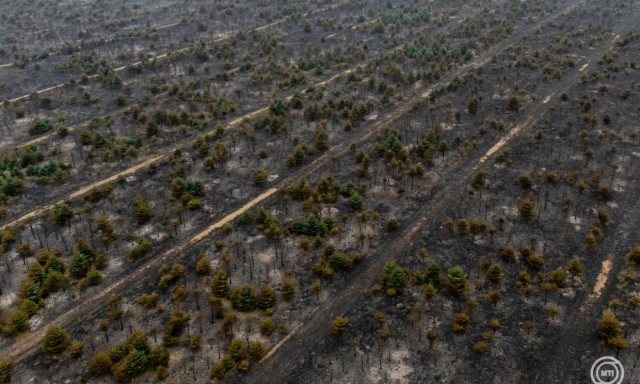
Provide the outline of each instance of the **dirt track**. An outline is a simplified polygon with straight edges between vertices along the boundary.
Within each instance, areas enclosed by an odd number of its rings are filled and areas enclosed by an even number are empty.
[[[162,156],[157,155],[131,168],[102,180],[90,184],[72,193],[66,198],[60,200],[54,203],[43,206],[24,215],[17,219],[3,225],[3,228],[10,227],[18,224],[27,220],[38,216],[54,207],[55,204],[63,203],[72,199],[74,199],[84,195],[93,189],[101,186],[109,182],[115,181],[120,176],[126,176],[134,173],[141,169],[145,168],[152,163],[162,158]]]

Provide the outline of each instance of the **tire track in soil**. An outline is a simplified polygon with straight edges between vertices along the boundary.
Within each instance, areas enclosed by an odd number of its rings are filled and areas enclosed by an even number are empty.
[[[320,171],[328,166],[333,157],[341,156],[349,151],[351,143],[343,142],[329,150],[307,165],[294,172],[279,182],[277,187],[273,187],[262,194],[246,203],[241,209],[235,211],[213,225],[185,240],[176,246],[164,252],[162,256],[150,260],[133,273],[123,277],[99,292],[88,297],[84,296],[81,303],[70,309],[36,330],[17,338],[16,342],[0,349],[0,355],[5,357],[17,363],[22,359],[27,357],[38,348],[46,330],[46,325],[51,324],[63,326],[83,317],[83,315],[97,311],[102,307],[102,303],[108,296],[124,290],[126,286],[147,276],[143,273],[158,267],[177,254],[206,237],[225,223],[232,220],[242,213],[244,209],[250,208],[269,198],[280,189],[288,186],[303,177]],[[432,90],[449,82],[456,76],[460,75],[466,70],[483,65],[490,60],[492,55],[513,40],[522,38],[522,32],[513,35],[504,42],[493,47],[484,54],[455,70],[438,83],[431,86],[424,92],[408,100],[395,111],[386,115],[370,127],[370,132],[360,137],[356,142],[362,142],[381,131],[400,116],[410,111],[415,102],[425,99]],[[76,197],[80,196],[93,188],[104,184],[124,172],[121,172],[107,179],[93,183],[72,194]],[[235,119],[227,125],[227,129],[238,124],[250,116],[254,116],[267,110],[269,108],[262,108],[242,117]],[[158,156],[134,167],[129,169],[127,174],[133,173],[155,161],[159,160],[164,156]],[[349,73],[364,64],[362,64],[335,75],[319,84],[324,85]],[[14,225],[24,220],[24,216],[8,224],[3,227]],[[26,216],[30,217],[38,215],[34,211]],[[47,209],[42,208],[37,212],[41,213]],[[460,24],[464,20],[459,20],[455,24]],[[292,95],[286,99],[292,99]]]
[[[412,238],[432,219],[440,220],[444,213],[443,209],[447,204],[453,203],[457,196],[454,191],[466,186],[471,181],[481,165],[490,157],[525,130],[540,120],[550,97],[574,86],[580,70],[572,76],[566,74],[553,91],[538,105],[529,111],[525,121],[517,125],[493,146],[468,170],[454,184],[450,184],[425,200],[437,201],[420,217],[415,220],[415,224],[387,246],[377,248],[385,248],[363,259],[364,269],[342,289],[336,289],[337,294],[331,298],[331,302],[323,307],[318,307],[309,314],[299,327],[294,330],[269,351],[265,358],[243,377],[234,376],[232,382],[251,382],[252,377],[268,377],[274,382],[286,382],[286,376],[298,363],[302,363],[306,356],[301,351],[307,351],[314,342],[328,335],[329,324],[335,317],[343,315],[363,302],[362,295],[367,295],[367,289],[375,283],[386,262],[397,259],[401,252],[413,245]],[[599,48],[590,53],[590,62],[611,45],[603,43]],[[638,211],[630,210],[628,216],[632,215]],[[640,204],[640,199],[636,201],[636,206]],[[588,62],[581,68],[586,68]]]

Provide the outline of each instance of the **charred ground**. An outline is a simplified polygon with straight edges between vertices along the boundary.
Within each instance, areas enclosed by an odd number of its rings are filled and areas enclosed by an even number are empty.
[[[209,2],[102,2],[98,4],[10,1],[1,6],[0,97],[4,99],[0,167],[1,256],[0,265],[0,382],[107,381],[356,383],[399,382],[586,382],[591,362],[605,354],[617,355],[632,383],[636,375],[639,247],[637,120],[640,104],[637,86],[638,4],[634,1],[513,2],[509,1]]]

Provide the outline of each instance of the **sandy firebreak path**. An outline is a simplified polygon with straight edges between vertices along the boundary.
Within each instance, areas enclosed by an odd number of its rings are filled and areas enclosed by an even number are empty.
[[[315,342],[328,335],[329,323],[338,316],[342,316],[362,302],[362,296],[367,294],[367,289],[375,283],[386,262],[396,259],[403,251],[412,245],[413,238],[430,220],[441,220],[444,207],[459,197],[453,192],[468,184],[483,163],[491,156],[503,148],[523,131],[532,126],[543,116],[544,108],[552,95],[572,87],[580,72],[589,65],[588,61],[577,71],[571,75],[567,73],[564,78],[549,95],[536,105],[531,106],[523,122],[518,124],[494,145],[467,171],[454,183],[449,184],[436,193],[430,200],[435,201],[414,224],[395,240],[363,260],[365,269],[358,272],[344,289],[337,289],[330,302],[320,305],[305,318],[299,326],[272,348],[262,361],[258,364],[243,377],[236,377],[239,381],[248,382],[267,375],[272,382],[284,382],[286,377],[301,361],[303,351],[307,351]],[[594,286],[592,294],[586,299],[583,305],[585,309],[596,301],[601,295],[606,283],[606,278],[611,268],[611,255],[603,263],[603,268]],[[600,47],[592,52],[588,60],[591,61],[612,45],[603,43]],[[569,10],[565,9],[562,14]]]
[[[4,225],[3,228],[10,227],[32,218],[36,217],[49,210],[54,207],[55,204],[63,203],[81,196],[98,187],[110,182],[116,181],[119,175],[126,176],[134,173],[141,169],[145,168],[156,161],[160,160],[164,156],[155,156],[135,166],[115,175],[109,177],[100,181],[95,182],[80,189],[70,194],[67,198],[59,200],[55,203],[46,205],[28,213],[17,219]]]
[[[583,313],[587,311],[601,296],[609,278],[613,265],[615,255],[611,253],[602,263],[601,269],[596,279],[596,283],[591,293],[583,304],[580,308],[580,312]]]
[[[302,177],[326,169],[332,158],[345,154],[349,151],[351,143],[343,142],[327,151],[320,157],[281,180],[273,187],[247,203],[241,208],[227,215],[222,219],[192,237],[181,242],[177,246],[150,260],[137,270],[116,281],[106,288],[90,296],[82,296],[82,305],[78,303],[68,311],[49,322],[63,326],[99,309],[106,298],[115,293],[123,290],[130,284],[146,276],[146,272],[158,267],[189,247],[204,239],[217,229],[234,219],[245,210],[254,207],[269,198],[281,188],[287,187]],[[443,78],[441,82],[432,86],[425,91],[409,99],[394,112],[385,115],[374,124],[369,127],[369,132],[359,138],[357,142],[365,141],[385,128],[399,117],[410,111],[415,103],[424,100],[433,89],[451,81],[455,76],[459,76],[466,71],[488,62],[493,55],[498,52],[505,43],[493,47],[476,59],[462,66]],[[17,362],[38,348],[46,330],[45,325],[20,337],[12,344],[0,350],[0,355]],[[158,156],[145,162],[109,178],[92,184],[73,194],[75,198],[90,190],[117,178],[120,174],[124,175],[133,173],[162,158]],[[263,108],[234,120],[228,124],[227,129],[242,122],[245,118],[264,112],[268,108]],[[41,208],[14,221],[8,225],[13,225],[45,211],[48,208]],[[325,85],[356,69],[352,68],[334,76],[318,85]],[[521,33],[513,36],[510,40],[522,38]]]

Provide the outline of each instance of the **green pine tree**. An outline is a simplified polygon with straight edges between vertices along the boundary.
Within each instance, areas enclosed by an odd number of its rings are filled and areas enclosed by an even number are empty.
[[[217,297],[222,298],[226,297],[229,291],[228,282],[228,277],[226,273],[222,270],[218,270],[211,280],[211,292]]]
[[[468,283],[466,275],[460,266],[456,266],[456,267],[449,269],[447,277],[447,289],[452,296],[460,297],[465,295],[468,290]]]

